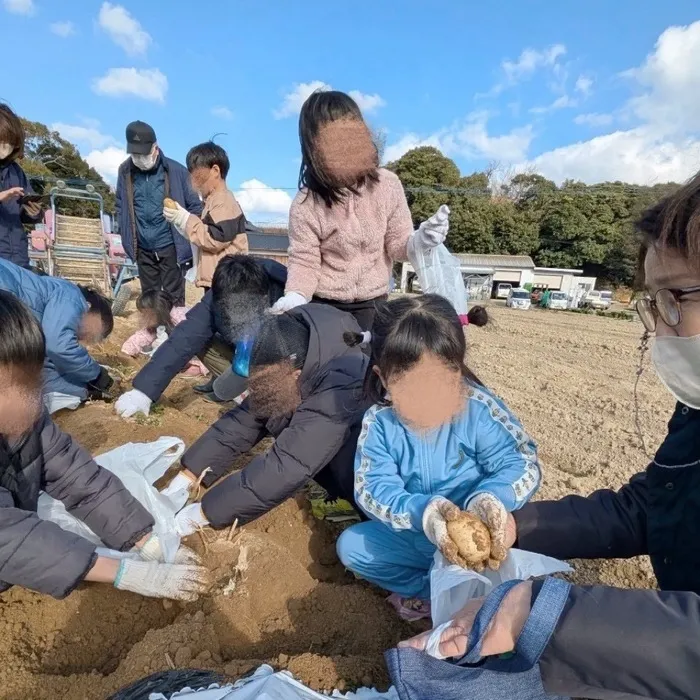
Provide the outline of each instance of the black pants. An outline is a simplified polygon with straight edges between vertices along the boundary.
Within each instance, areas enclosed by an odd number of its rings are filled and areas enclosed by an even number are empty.
[[[174,245],[158,251],[148,251],[138,248],[136,258],[142,293],[153,291],[165,291],[170,297],[175,306],[185,306],[185,278],[186,271],[178,264],[176,249]]]
[[[366,331],[371,330],[376,313],[376,303],[388,299],[387,294],[379,297],[365,301],[353,302],[342,302],[314,296],[311,302],[326,304],[345,312],[349,313],[355,317],[362,331]]]
[[[314,480],[328,492],[331,500],[344,499],[355,506],[354,483],[354,466],[357,443],[362,427],[361,422],[352,427],[347,439],[327,465],[314,476]]]

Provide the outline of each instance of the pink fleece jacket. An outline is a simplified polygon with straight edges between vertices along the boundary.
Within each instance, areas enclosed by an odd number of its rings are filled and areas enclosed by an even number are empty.
[[[398,177],[388,170],[379,169],[379,182],[372,187],[364,187],[358,195],[348,194],[344,201],[330,208],[303,190],[298,193],[290,209],[289,237],[290,243],[286,292],[300,292],[308,301],[315,295],[332,300],[350,303],[369,300],[388,293],[393,261],[407,261],[407,243],[413,232],[413,223],[402,185]]]

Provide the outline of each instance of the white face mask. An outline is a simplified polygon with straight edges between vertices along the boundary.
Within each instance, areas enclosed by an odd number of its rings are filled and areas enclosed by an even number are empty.
[[[144,171],[152,170],[155,165],[157,160],[157,153],[158,152],[146,155],[137,155],[133,154],[131,155],[132,161],[136,167]]]
[[[661,336],[656,338],[652,352],[652,358],[657,374],[670,393],[680,402],[691,408],[700,410],[700,335],[690,337],[670,336]]]
[[[0,160],[4,160],[10,156],[14,149],[10,144],[4,143],[0,143]]]

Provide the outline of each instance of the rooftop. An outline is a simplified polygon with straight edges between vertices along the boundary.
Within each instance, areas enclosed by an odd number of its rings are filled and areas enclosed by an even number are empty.
[[[250,252],[258,252],[262,251],[269,252],[287,253],[289,246],[289,239],[286,233],[275,234],[269,233],[257,233],[247,232],[249,248]]]
[[[466,266],[474,268],[482,267],[498,269],[534,269],[535,265],[531,257],[527,256],[490,255],[455,254],[455,256],[460,262],[461,266]]]

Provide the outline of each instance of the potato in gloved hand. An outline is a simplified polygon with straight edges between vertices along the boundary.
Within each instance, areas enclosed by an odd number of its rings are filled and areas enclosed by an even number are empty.
[[[163,202],[164,207],[170,209],[177,209],[178,205],[176,201],[171,198],[167,197],[166,197]]]
[[[489,531],[485,524],[478,517],[467,512],[461,512],[457,518],[447,522],[447,534],[457,547],[459,555],[464,561],[463,567],[479,572],[483,571],[490,560],[491,544],[491,539]]]

